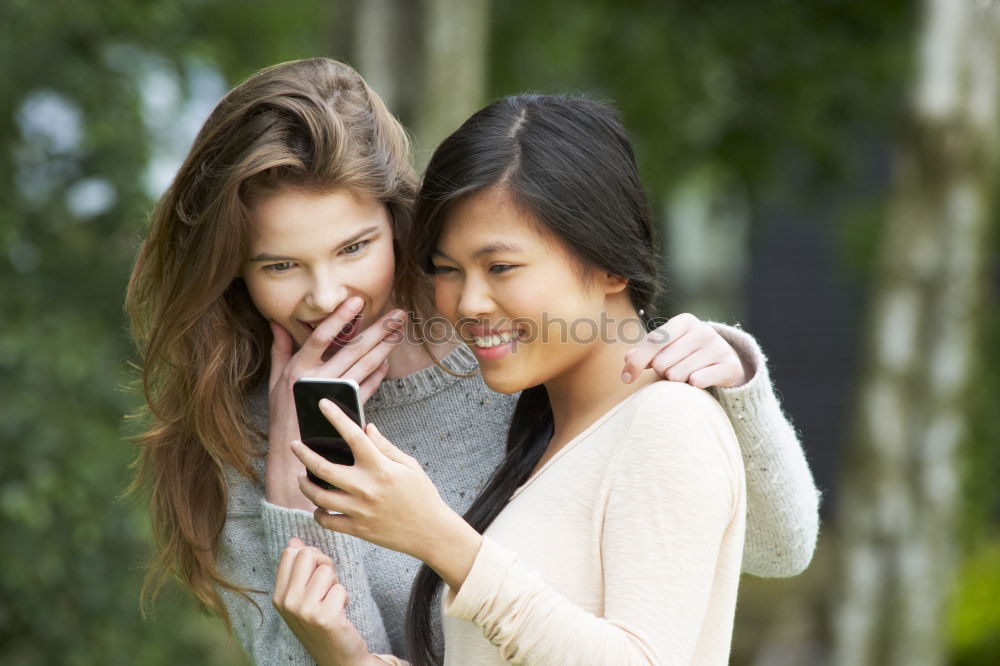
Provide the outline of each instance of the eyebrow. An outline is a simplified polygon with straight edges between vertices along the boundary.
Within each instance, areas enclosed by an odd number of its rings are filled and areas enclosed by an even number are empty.
[[[249,263],[264,262],[276,262],[293,260],[292,257],[276,255],[264,252],[256,255],[247,260]],[[370,234],[378,230],[378,226],[372,226],[362,230],[338,244],[338,247],[348,246],[358,241],[365,236]]]
[[[522,252],[523,248],[517,244],[500,241],[496,241],[488,244],[475,251],[472,255],[473,260],[477,259],[485,255],[503,252]],[[439,249],[433,249],[432,255],[439,256],[452,261],[456,261]]]

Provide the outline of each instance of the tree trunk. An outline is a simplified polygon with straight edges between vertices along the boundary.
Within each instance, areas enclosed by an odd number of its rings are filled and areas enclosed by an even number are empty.
[[[985,245],[993,208],[1000,141],[1000,6],[973,0],[927,0],[920,39],[910,125],[896,156],[890,210],[883,233],[877,277],[870,304],[866,370],[862,379],[857,434],[845,472],[839,517],[842,580],[835,615],[835,666],[915,666],[944,664],[946,657],[946,611],[957,558],[956,548],[961,479],[959,447],[967,429],[963,398],[969,387],[970,358],[979,321],[979,302],[986,286]]]
[[[421,4],[418,0],[366,0],[357,5],[354,18],[355,62],[358,70],[394,114],[398,116],[405,125],[411,126],[414,120],[415,107],[421,98],[421,58],[414,55],[422,52],[421,28],[422,23]]]
[[[671,192],[665,216],[666,255],[663,259],[664,270],[670,275],[670,289],[671,315],[683,311],[697,313],[699,318],[722,322],[742,320],[745,313],[743,307],[745,301],[743,290],[749,263],[749,208],[745,197],[730,177],[718,168],[700,167],[690,171]]]
[[[424,47],[425,51],[423,83],[416,124],[417,161],[420,166],[426,163],[434,147],[485,102],[490,5],[489,0],[425,0],[424,29]]]

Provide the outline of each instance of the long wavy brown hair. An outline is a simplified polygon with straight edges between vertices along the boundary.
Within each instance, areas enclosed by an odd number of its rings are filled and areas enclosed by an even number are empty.
[[[288,186],[322,194],[341,187],[383,201],[392,216],[396,246],[407,236],[416,181],[411,165],[407,133],[353,68],[334,60],[318,58],[279,64],[256,73],[232,90],[217,106],[200,131],[176,177],[152,213],[148,233],[138,253],[126,295],[126,306],[141,362],[141,385],[146,404],[140,415],[145,430],[135,438],[139,446],[130,492],[147,494],[156,550],[143,589],[144,606],[154,599],[167,580],[174,576],[191,589],[200,604],[230,623],[218,588],[248,592],[224,579],[216,564],[218,541],[226,518],[227,492],[224,469],[228,466],[245,477],[255,478],[251,457],[260,454],[260,436],[247,409],[249,393],[267,379],[271,335],[267,322],[255,309],[239,273],[249,250],[250,206],[255,198]]]

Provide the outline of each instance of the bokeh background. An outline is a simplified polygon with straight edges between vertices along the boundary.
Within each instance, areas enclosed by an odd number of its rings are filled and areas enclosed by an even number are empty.
[[[763,344],[786,409],[797,424],[823,496],[821,541],[809,571],[791,580],[743,579],[731,663],[741,665],[1000,664],[1000,289],[997,187],[1000,158],[1000,3],[990,0],[813,0],[717,0],[705,3],[664,0],[297,0],[49,1],[2,0],[0,9],[0,360],[0,664],[244,664],[245,659],[217,620],[201,615],[177,587],[143,620],[137,602],[149,540],[143,505],[120,500],[134,455],[127,415],[139,400],[128,388],[136,373],[121,304],[128,273],[150,207],[166,186],[201,122],[229,87],[269,63],[321,54],[341,58],[356,66],[414,133],[418,162],[471,112],[496,96],[525,91],[580,93],[615,102],[631,132],[661,229],[664,268],[670,280],[663,312],[691,311],[706,319],[742,322]]]

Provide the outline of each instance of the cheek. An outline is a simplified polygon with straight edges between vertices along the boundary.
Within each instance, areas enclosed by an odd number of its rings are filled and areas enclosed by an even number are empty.
[[[369,265],[371,279],[370,288],[370,294],[373,299],[381,301],[389,298],[393,286],[395,267],[394,254],[390,243],[387,248],[382,252],[371,256],[372,261]]]
[[[456,314],[458,301],[458,287],[453,281],[437,278],[434,283],[435,299],[435,305],[439,313],[446,317],[452,324],[456,323],[457,318]]]
[[[266,281],[244,278],[252,302],[261,315],[269,319],[282,320],[289,312],[287,288],[283,289],[279,285],[271,284]]]
[[[249,294],[251,301],[255,307],[263,316],[268,317],[269,313],[268,300],[266,292],[262,287],[258,281],[251,276],[243,276],[244,283]]]

